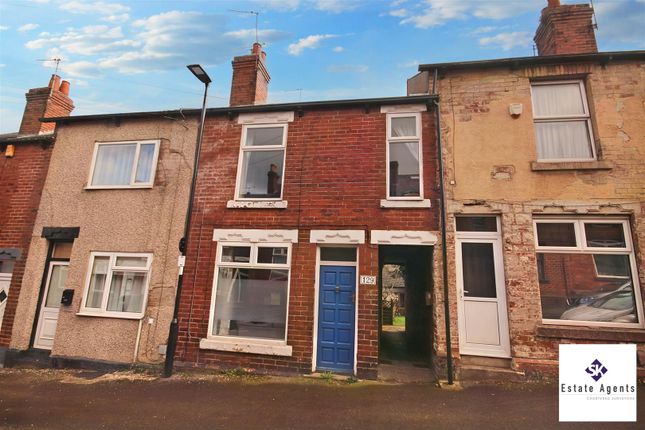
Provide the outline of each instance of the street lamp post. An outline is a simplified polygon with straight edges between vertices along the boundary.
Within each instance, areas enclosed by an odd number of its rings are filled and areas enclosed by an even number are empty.
[[[209,84],[212,82],[205,70],[199,64],[187,65],[187,67],[204,85],[204,91],[200,122],[197,135],[193,170],[187,210],[184,227],[183,237],[180,239],[179,246],[180,255],[179,260],[179,274],[177,284],[173,316],[170,327],[167,345],[163,376],[170,377],[173,371],[174,357],[177,345],[178,331],[178,317],[183,279],[183,272],[188,243],[191,216],[199,163],[199,156],[201,148],[206,112],[206,108],[208,89]]]

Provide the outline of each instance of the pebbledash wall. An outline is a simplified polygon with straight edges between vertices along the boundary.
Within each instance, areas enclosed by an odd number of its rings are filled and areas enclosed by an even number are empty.
[[[431,98],[427,96],[389,102],[385,99],[351,103],[317,102],[312,106],[291,107],[283,112],[267,112],[281,109],[270,105],[246,108],[252,113],[231,115],[208,114],[200,162],[179,316],[179,337],[176,355],[176,364],[183,367],[198,366],[250,368],[263,372],[310,373],[313,366],[316,262],[317,244],[311,241],[311,230],[353,230],[355,235],[352,245],[358,248],[358,274],[376,276],[379,270],[378,245],[373,243],[373,230],[405,230],[416,233],[422,231],[435,237],[437,229],[436,141]],[[258,229],[270,234],[272,230],[297,230],[297,241],[292,242],[286,346],[292,349],[285,356],[254,352],[241,347],[235,351],[220,350],[207,341],[214,279],[217,245],[214,229],[230,229],[240,240],[249,233],[245,229]],[[283,201],[261,209],[257,207],[267,202],[235,202],[236,182],[243,123],[250,120],[257,124],[274,122],[276,117],[289,118],[284,173]],[[386,197],[386,112],[387,108],[404,112],[419,112],[422,119],[422,142],[424,202],[416,202],[418,207],[380,207]],[[378,285],[357,285],[357,352],[356,371],[359,376],[375,378],[378,361],[379,309]],[[335,244],[333,237],[325,245]]]
[[[117,116],[74,117],[67,121],[58,120],[57,138],[35,224],[16,314],[23,316],[14,323],[11,344],[12,350],[25,350],[30,348],[49,243],[42,235],[45,227],[79,227],[79,234],[73,244],[65,289],[75,290],[71,306],[61,306],[51,356],[57,359],[83,359],[123,363],[158,363],[163,360],[158,346],[165,345],[172,316],[177,275],[178,243],[182,235],[192,172],[197,125],[195,117],[185,117],[175,111],[164,115],[149,114],[144,118]],[[91,252],[150,253],[152,257],[147,294],[147,303],[143,317],[134,319],[79,315],[81,302],[88,286]],[[117,142],[142,140],[160,141],[160,147],[153,187],[138,189],[86,189],[96,142]]]
[[[510,334],[512,367],[520,372],[557,373],[558,343],[627,342],[638,344],[640,366],[645,366],[645,339],[642,320],[635,328],[610,328],[543,324],[533,222],[536,216],[552,215],[564,217],[623,217],[629,220],[634,247],[641,297],[645,297],[645,119],[645,52],[641,52],[572,55],[479,62],[420,66],[431,75],[438,71],[437,92],[441,98],[441,126],[444,148],[449,268],[452,339],[454,357],[459,361],[458,299],[456,282],[455,217],[461,215],[496,215],[501,217],[504,265]],[[530,83],[545,80],[581,79],[586,89],[597,156],[594,162],[538,163]],[[445,357],[445,332],[439,323],[439,356]],[[521,104],[522,112],[511,116],[508,107],[513,104]]]

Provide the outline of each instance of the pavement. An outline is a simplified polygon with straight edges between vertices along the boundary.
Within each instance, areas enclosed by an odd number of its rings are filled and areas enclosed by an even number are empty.
[[[168,379],[140,372],[123,372],[101,373],[86,371],[39,369],[0,369],[0,428],[5,429],[231,429],[389,429],[497,429],[643,429],[643,423],[558,423],[557,384],[551,383],[473,385],[460,390],[447,390],[430,383],[390,383],[352,380],[340,381],[323,374],[319,378],[258,376],[235,372],[220,374],[194,373],[179,373]],[[638,416],[645,420],[645,386],[640,385],[638,395]]]

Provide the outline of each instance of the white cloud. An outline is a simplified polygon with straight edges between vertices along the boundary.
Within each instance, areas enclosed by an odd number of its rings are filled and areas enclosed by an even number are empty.
[[[491,26],[481,26],[483,27],[479,27],[472,31],[472,34],[476,34],[474,35],[481,34],[490,33],[498,29],[497,27]]]
[[[129,14],[125,13],[121,14],[118,14],[106,16],[101,18],[101,20],[106,22],[113,23],[122,23],[128,21],[130,18]]]
[[[327,12],[335,13],[339,13],[352,10],[359,6],[359,0],[312,0],[314,9]]]
[[[5,31],[9,29],[11,28],[7,26],[4,26],[0,25],[0,31]]]
[[[314,49],[318,47],[321,41],[331,38],[337,37],[337,35],[327,34],[321,35],[311,35],[304,38],[299,39],[298,42],[290,44],[288,47],[288,53],[291,55],[298,56],[302,54],[305,49]]]
[[[645,0],[627,1],[601,0],[597,0],[594,7],[598,23],[597,38],[599,45],[607,43],[624,45],[625,43],[632,44],[641,49],[645,47],[645,37],[643,37],[643,24],[645,21]]]
[[[283,11],[292,11],[297,9],[300,5],[300,0],[255,0],[259,7],[263,9],[267,9]]]
[[[404,17],[408,16],[408,13],[407,9],[403,8],[399,9],[392,10],[388,13],[390,16],[397,17]]]
[[[87,56],[110,52],[117,52],[125,48],[140,46],[140,42],[124,38],[122,31],[120,27],[109,27],[105,25],[96,25],[92,26],[87,26],[80,29],[69,29],[65,33],[54,35],[48,33],[45,35],[41,34],[38,39],[27,42],[25,46],[29,49],[36,50],[56,46],[62,53],[77,54]]]
[[[206,66],[227,62],[234,56],[248,52],[255,37],[255,29],[230,30],[226,28],[226,17],[222,15],[206,14],[191,12],[170,11],[134,21],[131,26],[126,27],[127,35],[120,26],[95,25],[78,28],[69,28],[61,33],[48,35],[29,41],[26,45],[27,49],[38,50],[57,47],[56,52],[51,51],[47,58],[58,57],[65,59],[61,64],[61,69],[71,76],[87,79],[111,71],[128,74],[141,72],[182,68],[187,64],[198,63]],[[274,29],[262,29],[259,34],[263,42],[270,43],[286,38],[290,34]]]
[[[484,37],[479,39],[479,44],[483,46],[488,46],[492,45],[501,47],[501,50],[508,51],[516,47],[526,47],[531,46],[532,38],[528,32],[509,32],[507,33],[500,33],[494,36]]]
[[[345,49],[345,48],[341,46],[337,46],[333,48],[333,52],[340,53],[344,51]]]
[[[401,21],[401,24],[411,24],[418,28],[427,28],[442,25],[451,20],[463,20],[472,16],[485,19],[493,19],[497,20],[511,17],[528,11],[539,10],[540,5],[545,2],[541,0],[507,1],[496,1],[462,0],[458,1],[452,0],[424,0],[425,7],[418,13],[407,17]]]
[[[395,0],[390,3],[391,8],[392,7],[396,7],[406,2],[408,0]]]
[[[415,67],[415,68],[421,63],[417,60],[415,59],[410,61],[402,63],[398,63],[397,66],[399,68],[410,68]]]
[[[50,0],[30,0],[30,2],[41,4],[46,4],[50,2]]]
[[[257,31],[258,39],[262,41],[271,40],[278,40],[276,39],[287,37],[288,33],[272,29],[263,29]],[[233,37],[238,39],[251,40],[255,40],[256,35],[256,31],[253,27],[253,29],[243,29],[232,31],[225,32],[223,36],[228,36]]]
[[[108,15],[108,16],[126,13],[130,11],[130,7],[117,3],[112,3],[100,1],[94,2],[69,1],[60,4],[58,8],[76,14],[91,14]]]
[[[6,64],[0,64],[0,68],[2,68],[6,67]]]
[[[350,72],[355,73],[366,73],[370,68],[366,65],[359,65],[341,64],[339,65],[330,65],[327,67],[327,71],[333,73],[346,73]]]
[[[21,26],[16,30],[19,32],[25,32],[37,29],[38,27],[39,29],[39,25],[34,23],[29,23]]]

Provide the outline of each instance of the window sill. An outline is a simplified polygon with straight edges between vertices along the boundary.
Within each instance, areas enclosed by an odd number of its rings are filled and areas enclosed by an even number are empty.
[[[246,353],[281,356],[292,356],[292,347],[285,343],[275,342],[277,343],[271,342],[264,343],[260,341],[256,342],[242,339],[238,340],[230,339],[200,339],[200,349],[205,349],[221,351]]]
[[[381,199],[380,202],[380,207],[383,208],[431,208],[431,203],[429,199],[419,200],[393,200]]]
[[[87,317],[95,317],[108,318],[119,319],[140,320],[145,316],[142,314],[132,314],[110,313],[96,313],[84,311],[81,311],[75,314],[78,316]]]
[[[286,209],[289,203],[285,200],[271,201],[243,201],[229,200],[227,203],[227,208],[255,209]]]
[[[531,171],[551,171],[574,170],[609,170],[613,169],[613,164],[606,161],[599,161],[593,160],[593,161],[559,162],[541,162],[539,161],[531,162]]]
[[[538,325],[536,331],[536,335],[540,337],[571,339],[590,340],[605,341],[632,342],[645,342],[645,330],[641,328],[615,328],[597,327],[575,326],[543,325]]]
[[[134,185],[132,186],[88,186],[84,187],[84,190],[114,190],[135,189],[149,189],[153,188],[153,185]]]

